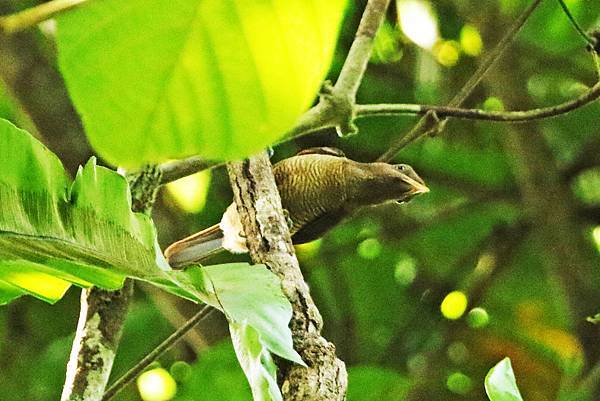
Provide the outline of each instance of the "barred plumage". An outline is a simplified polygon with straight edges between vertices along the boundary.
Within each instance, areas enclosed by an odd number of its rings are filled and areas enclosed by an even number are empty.
[[[291,221],[290,231],[294,243],[308,242],[321,236],[358,208],[390,201],[406,202],[418,194],[429,191],[420,177],[407,165],[391,165],[384,163],[361,163],[346,158],[341,151],[330,148],[314,148],[300,152],[295,156],[281,161],[273,166],[274,177],[282,200],[282,205]],[[175,267],[198,262],[220,250],[225,249],[235,253],[247,252],[243,230],[236,208],[232,205],[227,209],[219,225],[210,228],[172,244],[165,252],[170,264]]]

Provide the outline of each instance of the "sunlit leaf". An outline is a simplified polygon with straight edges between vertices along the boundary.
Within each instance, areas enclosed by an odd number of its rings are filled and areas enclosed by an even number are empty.
[[[260,340],[260,336],[254,328],[245,323],[231,323],[229,327],[234,348],[239,362],[246,375],[252,391],[254,401],[282,401],[282,395],[277,383],[276,367],[271,355],[268,352]]]
[[[292,339],[287,326],[292,316],[291,306],[283,294],[280,283],[276,276],[261,265],[257,266],[249,266],[245,263],[223,265],[207,266],[202,269],[211,286],[214,286],[219,302],[230,320],[239,323],[248,322],[260,335],[260,342],[277,355],[300,364],[304,364],[301,358],[292,347]]]
[[[58,18],[58,42],[60,63],[69,91],[82,118],[92,145],[107,160],[118,165],[132,166],[197,154],[213,159],[236,158],[250,154],[268,145],[292,127],[302,112],[310,106],[329,66],[346,0],[321,2],[314,0],[235,0],[213,1],[181,0],[131,0],[124,5],[120,0],[93,1]]]
[[[524,401],[517,386],[516,381],[509,357],[505,358],[490,370],[486,376],[485,381],[485,389],[490,401]]]
[[[5,120],[0,120],[0,171],[4,171],[0,178],[0,301],[7,302],[22,294],[30,294],[51,303],[62,297],[71,283],[84,287],[94,285],[107,289],[119,289],[127,276],[147,281],[168,291],[196,302],[206,302],[223,311],[232,324],[247,324],[260,338],[260,343],[264,353],[273,352],[281,357],[303,364],[302,360],[292,347],[292,339],[288,324],[292,313],[290,304],[283,294],[277,277],[262,265],[254,266],[242,263],[204,267],[195,266],[183,271],[175,271],[170,268],[158,247],[153,223],[147,215],[132,212],[129,189],[125,178],[113,171],[96,165],[93,159],[79,171],[75,180],[70,183],[59,160],[37,140]]]

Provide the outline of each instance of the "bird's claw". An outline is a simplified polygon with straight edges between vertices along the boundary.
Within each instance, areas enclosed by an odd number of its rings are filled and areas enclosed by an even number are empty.
[[[288,229],[292,229],[293,225],[293,222],[290,216],[290,212],[286,209],[283,209],[283,214],[287,224],[288,228]]]

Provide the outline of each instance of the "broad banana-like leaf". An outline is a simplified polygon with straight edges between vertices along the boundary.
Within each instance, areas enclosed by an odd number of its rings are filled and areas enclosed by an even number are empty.
[[[301,357],[293,350],[291,334],[287,326],[292,314],[291,307],[281,290],[277,277],[262,265],[254,266],[242,263],[190,268],[185,271],[175,271],[170,268],[157,245],[154,225],[147,215],[132,212],[129,189],[125,178],[113,171],[96,165],[93,159],[80,169],[72,184],[57,157],[29,134],[0,118],[0,196],[0,302],[5,303],[23,294],[29,294],[49,302],[56,302],[72,283],[84,287],[93,285],[107,289],[119,289],[126,277],[144,280],[195,302],[205,302],[223,311],[232,325],[244,324],[259,340],[261,351],[270,358],[270,352],[301,364]]]

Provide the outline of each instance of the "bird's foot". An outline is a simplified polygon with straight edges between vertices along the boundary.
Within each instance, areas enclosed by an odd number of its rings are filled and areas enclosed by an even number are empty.
[[[290,216],[290,214],[288,210],[284,208],[283,210],[283,214],[287,224],[289,230],[290,228],[290,231],[293,227],[293,222]]]

